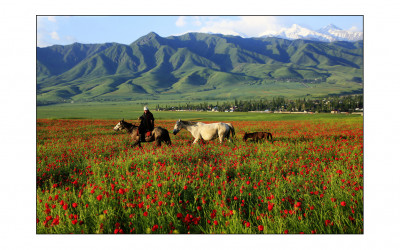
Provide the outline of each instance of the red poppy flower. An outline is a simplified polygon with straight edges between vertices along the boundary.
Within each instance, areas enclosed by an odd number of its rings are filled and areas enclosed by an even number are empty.
[[[53,219],[52,224],[53,225],[59,225],[59,218],[57,215],[57,217]]]
[[[263,225],[259,225],[258,228],[259,231],[263,231],[264,230],[264,226]]]
[[[75,208],[79,205],[77,203],[73,203],[72,206],[74,208]]]
[[[143,216],[147,217],[148,216],[148,212],[146,210],[143,214]]]
[[[346,206],[346,202],[344,201],[343,200],[340,204],[342,205],[340,206]]]
[[[101,201],[103,197],[102,195],[99,195],[95,198],[99,201]]]
[[[67,210],[68,208],[68,204],[64,204],[63,207],[64,210]]]
[[[330,223],[332,222],[328,219],[326,221],[325,219],[325,224],[326,226],[331,225],[334,223]]]

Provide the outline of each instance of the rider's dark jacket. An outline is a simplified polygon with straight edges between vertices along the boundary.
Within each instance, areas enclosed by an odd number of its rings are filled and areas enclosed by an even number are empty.
[[[139,133],[144,133],[148,131],[152,131],[154,128],[154,119],[153,115],[149,110],[146,115],[146,113],[145,113],[141,116],[139,118],[141,121],[139,127]]]

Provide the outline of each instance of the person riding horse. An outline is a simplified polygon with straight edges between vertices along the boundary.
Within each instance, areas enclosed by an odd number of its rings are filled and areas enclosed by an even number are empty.
[[[145,106],[143,115],[139,117],[140,123],[138,131],[138,135],[141,141],[145,141],[145,137],[150,135],[146,135],[146,134],[150,134],[151,136],[151,133],[147,133],[154,130],[154,119],[153,115],[150,111],[147,106]]]

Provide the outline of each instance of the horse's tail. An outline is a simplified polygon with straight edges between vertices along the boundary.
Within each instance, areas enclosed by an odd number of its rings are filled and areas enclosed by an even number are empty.
[[[171,140],[169,134],[169,133],[166,129],[165,132],[165,136],[164,140],[167,145],[171,145]]]
[[[232,138],[235,136],[235,131],[233,125],[231,123],[227,123],[228,127],[229,126]]]
[[[273,140],[272,133],[268,133],[267,138],[268,139],[269,137],[272,142]]]

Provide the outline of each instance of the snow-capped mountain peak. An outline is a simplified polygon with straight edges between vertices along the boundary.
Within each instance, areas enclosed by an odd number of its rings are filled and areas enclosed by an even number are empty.
[[[362,40],[363,40],[363,32],[353,31],[346,31],[341,29],[337,27],[332,24],[331,24],[317,31],[323,34],[329,35],[333,37],[337,40],[353,41]]]
[[[317,32],[325,34],[329,34],[330,31],[335,31],[342,30],[342,29],[338,27],[333,24],[330,24],[318,30],[317,31]]]
[[[293,24],[290,28],[283,28],[277,32],[265,32],[260,35],[262,37],[275,37],[293,40],[296,39],[302,39],[322,41],[328,42],[337,41],[355,41],[363,39],[363,32],[346,31],[332,24],[324,27],[316,31],[303,27],[297,24]]]

